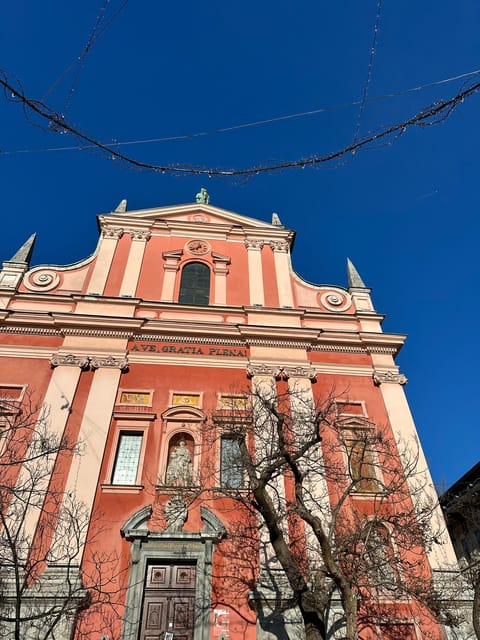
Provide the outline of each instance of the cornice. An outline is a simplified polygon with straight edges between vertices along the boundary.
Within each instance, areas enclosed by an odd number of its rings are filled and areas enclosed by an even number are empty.
[[[249,324],[237,325],[240,334],[248,344],[255,340],[273,340],[276,342],[289,342],[296,343],[300,342],[305,344],[310,345],[318,340],[322,331],[318,329],[286,326],[281,327]]]
[[[377,333],[363,332],[359,332],[359,337],[361,341],[365,346],[369,353],[391,353],[395,354],[399,352],[406,340],[407,336],[403,334]]]
[[[67,335],[78,334],[79,331],[83,333],[86,331],[121,332],[128,336],[137,331],[144,325],[145,320],[140,318],[134,318],[122,316],[106,316],[81,314],[51,313],[54,324],[58,327]]]
[[[52,353],[52,349],[55,348],[51,346],[45,347],[38,346],[8,345],[0,345],[0,357],[22,358],[37,359],[43,359],[50,360]]]

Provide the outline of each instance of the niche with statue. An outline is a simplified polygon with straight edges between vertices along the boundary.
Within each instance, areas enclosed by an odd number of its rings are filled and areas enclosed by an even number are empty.
[[[193,464],[194,442],[193,438],[188,433],[178,433],[173,436],[169,442],[167,463],[165,475],[165,484],[172,486],[189,486],[193,484]]]

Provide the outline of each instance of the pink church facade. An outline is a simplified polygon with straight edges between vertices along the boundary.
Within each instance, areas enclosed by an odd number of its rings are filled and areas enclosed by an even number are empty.
[[[19,405],[29,392],[48,410],[48,427],[55,436],[79,444],[79,451],[52,461],[43,483],[45,505],[53,485],[62,496],[75,496],[88,523],[77,535],[78,548],[69,563],[83,580],[98,557],[116,559],[110,580],[101,584],[110,595],[66,622],[65,631],[75,638],[122,640],[169,640],[171,632],[175,640],[232,640],[280,637],[259,622],[250,590],[222,592],[222,578],[228,571],[229,532],[239,516],[227,497],[185,504],[175,492],[175,485],[192,483],[207,464],[228,475],[221,462],[233,445],[226,441],[213,450],[207,448],[203,426],[215,413],[242,402],[240,391],[260,381],[289,388],[298,384],[313,400],[332,389],[348,389],[349,425],[384,424],[395,443],[419,443],[404,391],[406,379],[393,360],[406,336],[384,333],[368,289],[349,261],[347,287],[309,284],[294,272],[290,256],[295,233],[283,226],[275,213],[271,224],[213,206],[205,196],[193,204],[129,211],[123,206],[98,218],[101,234],[95,254],[72,266],[29,266],[34,239],[30,239],[0,272],[0,395]],[[455,566],[455,558],[439,509],[432,510],[443,539],[423,551],[426,577]],[[391,610],[413,638],[444,638],[443,629],[410,606],[392,605]],[[38,552],[55,539],[55,508],[49,529],[43,508],[34,508],[25,512],[24,535]],[[420,509],[424,496],[436,501],[427,463],[419,446],[418,466],[423,482],[422,496],[412,494],[413,509]],[[352,509],[368,512],[372,496],[352,500]],[[61,565],[49,567],[47,553],[40,569],[61,572]],[[372,625],[369,637],[387,637],[387,633]],[[284,633],[295,638],[295,623]]]

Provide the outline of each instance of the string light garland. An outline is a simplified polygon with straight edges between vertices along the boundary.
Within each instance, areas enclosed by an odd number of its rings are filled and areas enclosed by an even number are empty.
[[[377,0],[377,8],[374,26],[368,66],[366,79],[363,91],[353,139],[354,143],[359,137],[360,129],[363,115],[367,101],[369,88],[373,69],[373,65],[376,51],[378,34],[380,23],[382,4],[382,0]]]
[[[74,67],[78,67],[76,71],[64,104],[63,113],[65,114],[74,92],[80,73],[85,65],[85,59],[93,45],[114,21],[128,4],[129,0],[125,0],[109,19],[105,21],[106,13],[111,0],[105,0],[101,8],[86,44],[80,55],[66,68],[48,89],[42,97],[44,101],[57,87]]]
[[[0,70],[0,85],[4,87],[7,97],[21,104],[25,112],[33,112],[48,121],[48,129],[70,134],[86,142],[92,147],[109,155],[110,159],[122,161],[131,167],[165,174],[219,176],[227,177],[244,176],[273,172],[293,168],[302,168],[321,165],[344,157],[348,154],[354,154],[362,148],[391,136],[399,137],[411,126],[428,127],[443,121],[450,115],[457,105],[480,91],[480,81],[464,89],[448,100],[438,100],[406,120],[392,125],[355,141],[342,149],[322,155],[314,155],[299,159],[268,164],[262,164],[242,169],[197,167],[184,164],[171,164],[159,165],[135,159],[124,154],[114,147],[98,141],[91,136],[78,130],[61,115],[40,101],[28,98],[20,87],[16,88],[9,82],[6,73]]]
[[[312,110],[244,123],[216,129],[179,135],[122,141],[115,140],[115,147],[150,144],[177,141],[189,140],[199,137],[204,137],[219,134],[232,132],[243,129],[305,117],[331,112],[356,106],[362,103],[361,99],[356,101],[323,107]],[[366,98],[365,103],[375,102],[411,94],[435,86],[446,84],[458,80],[470,78],[480,74],[480,69],[434,81],[392,93]],[[73,145],[68,146],[2,150],[3,155],[30,153],[55,152],[93,149],[96,145]]]

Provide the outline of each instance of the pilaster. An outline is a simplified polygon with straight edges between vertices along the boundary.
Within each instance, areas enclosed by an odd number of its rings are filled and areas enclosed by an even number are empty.
[[[261,252],[264,245],[264,241],[259,239],[245,239],[245,245],[247,249],[248,261],[248,274],[249,284],[250,304],[253,305],[264,306],[265,303],[264,292],[263,273]]]
[[[293,308],[294,305],[290,273],[289,243],[285,240],[271,240],[269,244],[274,254],[274,258],[277,286],[279,302],[279,307]]]
[[[89,294],[101,295],[104,290],[117,245],[124,232],[122,228],[110,228],[106,227],[102,229],[102,238],[92,275],[88,289]]]
[[[130,230],[129,232],[131,239],[130,249],[124,274],[120,290],[120,296],[134,296],[137,288],[142,263],[146,245],[151,236],[151,232],[143,230]]]
[[[82,453],[72,461],[65,490],[67,495],[74,495],[76,499],[84,504],[86,511],[90,517],[92,509],[107,437],[122,370],[128,365],[125,359],[108,356],[106,357],[94,357],[90,359],[90,365],[95,370],[80,429],[79,440],[82,446]],[[83,532],[79,546],[81,555],[85,541],[86,532]]]
[[[163,268],[164,268],[164,276],[160,300],[163,302],[173,302],[176,275],[179,269],[179,263],[183,254],[183,250],[176,250],[174,251],[163,252],[162,256],[165,261]]]
[[[226,292],[227,276],[229,272],[228,267],[231,261],[230,257],[214,253],[212,253],[212,258],[214,265],[213,271],[214,273],[214,304],[222,305],[226,305]]]
[[[54,368],[44,399],[38,423],[39,425],[46,424],[49,435],[57,439],[62,437],[68,420],[82,370],[88,362],[84,357],[78,357],[72,354],[66,356],[53,354],[51,363]],[[42,511],[39,506],[46,494],[55,463],[55,459],[52,455],[51,458],[42,460],[42,471],[41,478],[36,484],[35,490],[36,498],[36,504],[31,506],[27,511],[25,519],[24,534],[32,540]],[[24,478],[21,471],[19,482],[19,486],[24,485]]]
[[[392,429],[403,466],[407,469],[406,478],[414,507],[420,518],[425,519],[424,512],[426,501],[429,501],[432,511],[430,520],[436,541],[427,552],[428,557],[432,570],[439,571],[456,567],[456,558],[439,503],[437,495],[404,391],[403,385],[407,382],[407,378],[396,370],[376,369],[373,375],[374,383],[379,387]],[[408,468],[415,467],[414,473],[408,473]]]

